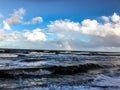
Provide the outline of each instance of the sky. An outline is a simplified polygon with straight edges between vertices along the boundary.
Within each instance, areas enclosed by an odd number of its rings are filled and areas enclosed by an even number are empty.
[[[40,49],[59,50],[70,50],[91,51],[120,51],[120,0],[0,0],[0,48],[8,48],[29,49]]]

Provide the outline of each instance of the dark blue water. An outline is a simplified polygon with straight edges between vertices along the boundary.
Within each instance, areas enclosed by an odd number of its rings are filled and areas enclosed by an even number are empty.
[[[0,89],[4,89],[27,90],[120,90],[120,58],[119,53],[98,53],[90,54],[89,52],[65,53],[61,53],[57,54],[53,53],[33,52],[30,52],[26,54],[24,53],[6,53],[2,52],[4,53],[0,53]]]

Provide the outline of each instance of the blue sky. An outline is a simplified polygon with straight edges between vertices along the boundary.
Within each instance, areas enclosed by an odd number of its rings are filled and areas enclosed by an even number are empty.
[[[0,10],[7,18],[9,14],[13,12],[14,9],[24,8],[26,11],[25,19],[28,20],[33,17],[36,16],[42,16],[45,20],[45,22],[48,22],[52,20],[61,19],[70,19],[75,21],[79,21],[84,19],[89,18],[93,19],[97,18],[101,16],[108,16],[113,14],[114,12],[119,13],[120,13],[120,9],[119,11],[120,5],[120,0],[88,0],[10,0],[12,1],[5,0],[1,0],[0,7],[1,7]]]
[[[116,27],[119,23],[118,24],[120,12],[120,0],[67,0],[9,0],[0,0],[0,12],[1,16],[0,20],[1,24],[0,29],[1,27],[1,36],[0,47],[13,48],[22,48],[53,49],[70,49],[77,50],[75,49],[84,50],[107,50],[112,47],[115,50],[119,48],[119,43],[115,42],[115,46],[113,43],[115,41],[106,43],[101,40],[105,39],[103,40],[108,40],[108,37],[111,38],[114,36],[114,39],[118,39],[120,37],[109,34],[111,32],[112,32],[116,34],[117,33],[110,30],[116,29],[115,30],[120,28]],[[85,31],[88,27],[89,25],[90,30],[95,29],[96,35],[91,34],[92,32],[87,31],[87,34]],[[108,32],[105,30],[102,32],[97,28],[96,27],[109,28],[110,31]],[[97,42],[90,43],[93,39],[93,37],[97,39],[94,41],[100,40],[101,42],[102,43],[97,44]],[[116,28],[108,27],[107,26],[107,25],[112,23],[115,27]],[[104,33],[108,33],[105,37],[98,35],[97,34],[100,33],[101,35]],[[34,44],[37,44],[37,47],[34,47]],[[6,37],[10,37],[11,35],[11,39],[6,38]],[[27,44],[30,44],[30,46],[26,47]],[[98,26],[94,27],[93,25],[95,24]],[[50,44],[49,48],[46,44]],[[79,45],[74,45],[75,43]],[[19,36],[14,36],[17,35]],[[62,43],[65,42],[67,43]]]

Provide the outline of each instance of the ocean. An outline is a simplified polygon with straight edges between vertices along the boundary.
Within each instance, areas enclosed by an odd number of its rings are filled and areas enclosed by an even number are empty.
[[[0,52],[0,90],[120,90],[120,53],[116,52],[99,52],[79,51],[72,51],[44,50],[30,50],[10,49],[1,49]]]

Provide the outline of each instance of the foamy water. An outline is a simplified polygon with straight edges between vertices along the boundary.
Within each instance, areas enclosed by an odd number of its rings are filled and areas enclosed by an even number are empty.
[[[120,63],[120,56],[118,55],[112,55],[112,53],[105,53],[105,55],[89,55],[89,53],[84,54],[79,52],[77,53],[69,53],[59,54],[49,53],[31,52],[27,54],[23,53],[0,53],[0,89],[4,89],[31,90],[120,90]]]

